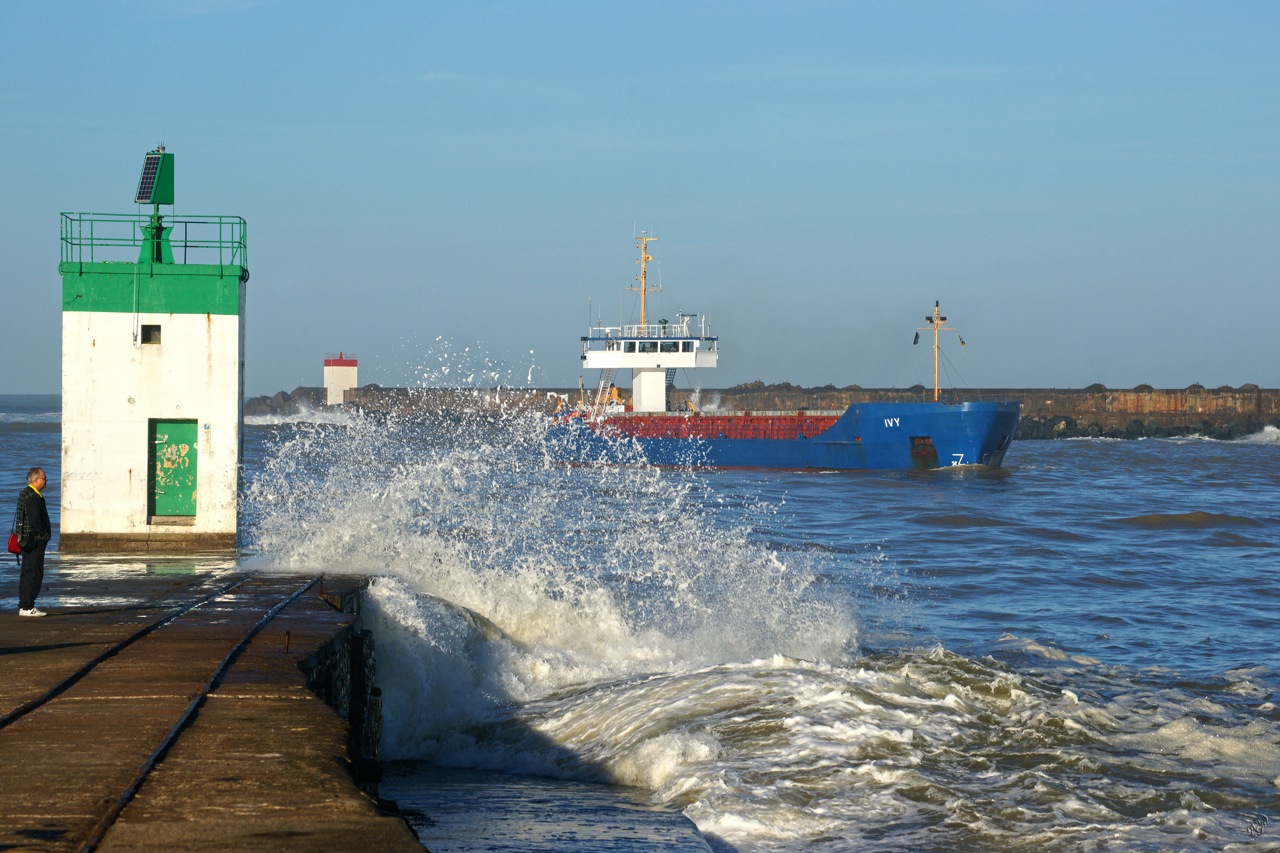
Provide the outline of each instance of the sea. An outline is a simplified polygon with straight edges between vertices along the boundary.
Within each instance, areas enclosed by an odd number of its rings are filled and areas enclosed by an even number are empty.
[[[384,716],[382,797],[396,801],[431,850],[1000,851],[1280,851],[1280,434],[1273,427],[1234,442],[1199,439],[1015,441],[1000,470],[830,473],[683,470],[562,463],[545,417],[493,408],[488,398],[473,410],[395,417],[336,411],[249,419],[245,432],[240,553],[188,564],[191,571],[352,572],[372,575],[364,616],[375,635]],[[45,465],[56,523],[61,429],[58,397],[0,396],[0,482],[15,497],[31,464]],[[50,557],[49,575],[172,571],[156,560]],[[0,608],[16,606],[16,572],[8,562],[0,576]]]

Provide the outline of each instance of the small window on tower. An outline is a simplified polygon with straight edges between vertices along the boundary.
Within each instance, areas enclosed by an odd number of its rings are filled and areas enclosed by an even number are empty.
[[[161,343],[161,326],[157,324],[155,325],[142,325],[141,330],[141,344],[155,344],[157,345]]]

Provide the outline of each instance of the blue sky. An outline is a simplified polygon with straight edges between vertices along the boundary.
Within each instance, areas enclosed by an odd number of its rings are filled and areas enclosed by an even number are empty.
[[[0,61],[0,265],[7,331],[0,339],[0,394],[60,390],[59,212],[129,212],[143,154],[161,141],[176,155],[177,213],[242,215],[249,223],[248,394],[320,384],[323,354],[344,349],[361,357],[360,382],[399,386],[438,381],[437,366],[501,363],[504,382],[575,386],[589,307],[609,322],[634,319],[635,231],[649,230],[664,290],[650,308],[661,316],[700,310],[721,338],[720,369],[677,381],[717,388],[748,381],[901,387],[930,380],[929,352],[910,341],[936,299],[969,345],[946,350],[949,384],[988,387],[1280,385],[1274,322],[1280,231],[1280,3],[643,2],[294,3],[246,0],[38,3],[3,1]]]

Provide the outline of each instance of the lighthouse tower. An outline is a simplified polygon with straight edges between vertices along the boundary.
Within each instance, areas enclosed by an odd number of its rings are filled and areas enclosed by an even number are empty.
[[[326,404],[331,405],[340,405],[344,403],[346,391],[357,387],[358,361],[355,354],[340,352],[338,353],[325,355],[323,376],[326,393]]]
[[[241,457],[246,283],[248,279],[245,220],[236,216],[174,216],[174,156],[161,146],[146,154],[134,201],[152,210],[133,214],[62,213],[60,270],[63,288],[62,383],[62,488],[60,550],[187,552],[236,546],[239,475]]]

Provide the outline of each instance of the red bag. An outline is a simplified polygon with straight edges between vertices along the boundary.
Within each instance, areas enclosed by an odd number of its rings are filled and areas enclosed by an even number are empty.
[[[17,537],[16,532],[11,532],[8,542],[8,552],[12,554],[16,554],[20,553],[20,550]]]

